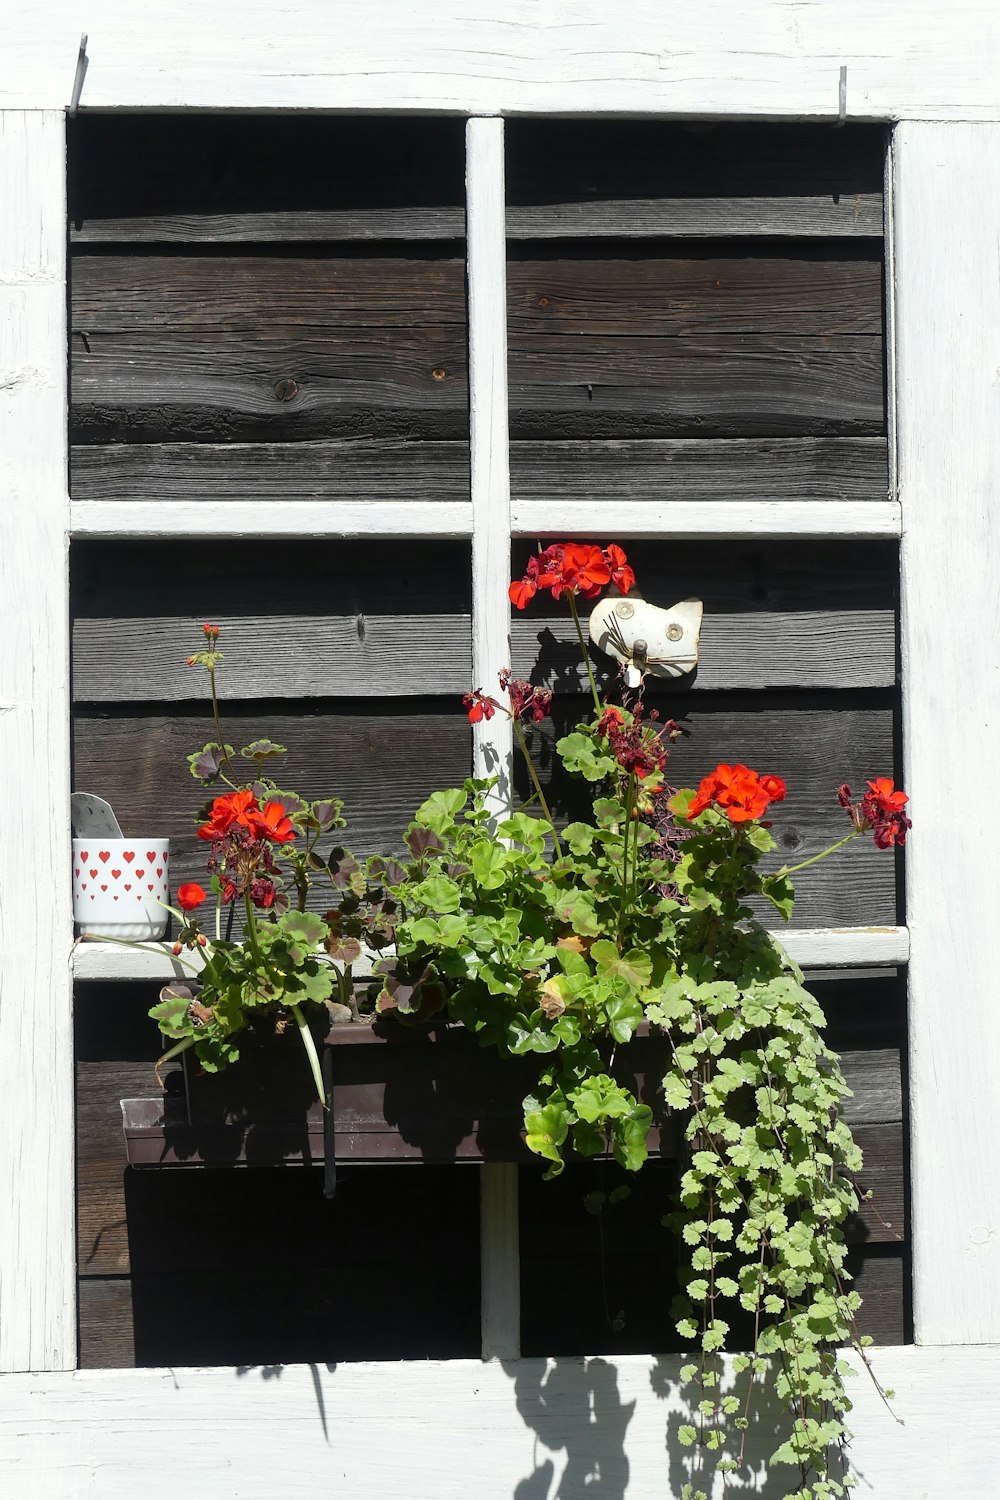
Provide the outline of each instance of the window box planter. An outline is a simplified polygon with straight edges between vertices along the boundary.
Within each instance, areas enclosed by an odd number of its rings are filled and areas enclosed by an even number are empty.
[[[523,1139],[522,1100],[536,1078],[540,1062],[537,1055],[511,1060],[483,1047],[463,1026],[447,1024],[413,1028],[384,1019],[332,1026],[322,1044],[323,1065],[331,1104],[327,1119],[316,1100],[296,1037],[245,1050],[238,1065],[218,1075],[201,1074],[193,1064],[169,1075],[161,1096],[121,1100],[128,1162],[136,1167],[263,1166],[321,1163],[331,1153],[337,1162],[460,1161],[513,1161],[533,1159]],[[616,1048],[610,1071],[655,1110],[649,1148],[656,1154],[673,1154],[673,1134],[658,1094],[666,1063],[666,1043],[644,1026],[629,1044]]]

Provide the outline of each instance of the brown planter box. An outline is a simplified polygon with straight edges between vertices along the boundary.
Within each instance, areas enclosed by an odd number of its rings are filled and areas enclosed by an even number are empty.
[[[536,1054],[517,1059],[501,1057],[459,1025],[408,1028],[389,1020],[332,1027],[324,1044],[324,1065],[332,1102],[331,1119],[325,1121],[297,1035],[286,1034],[277,1045],[245,1050],[238,1065],[217,1076],[200,1073],[193,1067],[171,1074],[162,1096],[121,1102],[128,1161],[135,1166],[207,1166],[323,1163],[329,1141],[337,1162],[460,1161],[512,1161],[536,1159],[524,1143],[521,1100],[532,1088],[544,1059]],[[673,1137],[664,1130],[658,1090],[668,1061],[665,1041],[644,1028],[628,1045],[615,1048],[613,1075],[655,1109],[650,1151],[673,1155]]]

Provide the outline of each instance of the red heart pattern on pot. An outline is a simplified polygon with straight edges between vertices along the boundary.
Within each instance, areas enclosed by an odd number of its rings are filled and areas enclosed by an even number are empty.
[[[142,880],[146,874],[145,869],[141,869],[137,868],[135,872],[137,879]]]
[[[131,883],[125,883],[124,888],[127,892],[131,891],[132,887]]]
[[[109,851],[99,851],[98,856],[102,863],[107,863],[111,856]]]
[[[165,843],[150,847],[142,864],[143,852],[137,847],[123,847],[125,841],[110,841],[107,848],[84,848],[74,839],[72,871],[76,921],[84,923],[83,932],[90,934],[121,932],[127,939],[142,940],[144,926],[158,937],[165,921],[163,906],[170,898],[169,873],[169,850]],[[83,902],[96,903],[88,906],[84,915]],[[136,903],[124,910],[125,902]]]
[[[162,867],[156,867],[156,873],[157,877],[161,877],[163,873]]]
[[[81,848],[80,855],[81,859],[84,864],[89,858],[89,851],[83,850]]]
[[[153,850],[147,850],[146,855],[147,860],[151,865],[155,860],[156,856],[156,852]]]
[[[126,863],[131,864],[135,857],[135,852],[130,850],[128,851],[123,851],[122,858]]]
[[[96,867],[94,867],[89,869],[89,873],[92,879],[96,877],[98,872]]]
[[[111,873],[113,878],[117,880],[121,876],[122,872],[120,869],[112,869]]]

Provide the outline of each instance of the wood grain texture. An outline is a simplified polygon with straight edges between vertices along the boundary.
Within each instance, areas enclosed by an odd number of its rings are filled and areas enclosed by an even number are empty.
[[[472,684],[491,683],[508,661],[510,612],[505,590],[510,576],[510,492],[507,396],[507,334],[504,151],[504,122],[499,119],[472,119],[466,130],[468,231],[471,490],[473,513],[472,560],[473,605]],[[511,1162],[485,1163],[480,1172],[480,1312],[482,1359],[516,1359],[520,1353],[520,1286],[519,1282],[517,1168]],[[490,799],[494,816],[501,817],[511,809],[512,726],[508,716],[479,721],[473,732],[473,759],[475,775],[500,777]]]
[[[420,696],[432,692],[456,696],[469,688],[471,675],[471,593],[468,545],[415,539],[394,544],[385,539],[348,542],[227,543],[222,573],[216,548],[194,550],[187,544],[73,544],[73,678],[75,698],[95,702],[208,699],[205,673],[186,667],[187,656],[199,648],[204,618],[220,626],[223,657],[218,673],[218,689],[225,700],[330,696]]]
[[[206,443],[75,445],[71,452],[71,491],[74,501],[182,501],[217,505],[233,502],[293,502],[322,501],[347,503],[359,501],[434,504],[470,501],[470,450],[465,442],[410,442],[372,437],[359,439],[221,445]]]
[[[469,450],[463,442],[412,442],[370,439],[241,444],[194,443],[74,445],[71,452],[71,489],[74,502],[148,501],[222,504],[259,502],[358,501],[434,504],[469,500]],[[678,502],[886,501],[888,493],[885,439],[697,439],[584,442],[517,442],[510,445],[511,488],[518,504],[629,502],[637,507],[656,500]]]
[[[0,1371],[68,1369],[75,1361],[75,1270],[73,1253],[72,1000],[68,960],[71,943],[68,714],[69,700],[67,585],[68,510],[65,431],[65,140],[60,112],[0,112],[0,188],[6,208],[0,220],[0,625],[0,824],[0,1068],[7,1081],[0,1097],[0,1195],[7,1226],[0,1236]]]
[[[558,248],[544,258],[532,247],[510,252],[507,271],[508,324],[512,345],[520,336],[575,334],[585,347],[610,335],[719,336],[765,333],[802,336],[882,335],[882,248],[845,255],[843,248],[797,247],[757,254],[694,253],[688,248],[619,245],[614,254],[583,244]]]
[[[93,47],[83,101],[84,109],[417,111],[460,114],[659,115],[837,121],[839,64],[848,66],[848,119],[997,119],[993,82],[1000,70],[1000,44],[981,0],[958,0],[948,11],[917,10],[906,49],[898,48],[899,10],[893,0],[854,0],[835,9],[780,0],[748,0],[735,17],[727,0],[716,0],[672,18],[669,28],[645,0],[625,0],[612,17],[596,0],[572,0],[555,13],[532,4],[501,11],[485,0],[390,0],[360,17],[312,0],[294,0],[278,16],[268,5],[225,0],[209,20],[190,1],[136,29],[128,0],[104,0],[100,17],[104,48]],[[0,103],[10,107],[65,108],[79,44],[79,13],[70,0],[44,0],[14,17]],[[194,35],[198,44],[196,57],[184,43]]]
[[[902,128],[895,139],[895,244],[899,482],[905,520],[902,560],[905,775],[921,837],[907,863],[907,900],[913,931],[910,974],[910,1088],[913,1117],[914,1309],[917,1340],[932,1344],[1000,1341],[1000,1160],[983,1146],[983,1122],[1000,1114],[1000,929],[995,919],[995,863],[991,848],[966,821],[952,816],[942,789],[974,780],[995,755],[1000,686],[994,647],[1000,599],[992,556],[1000,523],[1000,452],[992,438],[1000,420],[996,351],[1000,319],[1000,126],[918,126]],[[945,608],[953,586],[960,590],[960,608]],[[941,870],[962,872],[942,887]],[[939,288],[931,304],[924,290]]]
[[[464,714],[416,700],[408,711],[344,701],[336,710],[324,705],[300,715],[269,711],[227,712],[224,726],[237,745],[265,735],[290,748],[282,763],[282,776],[306,797],[343,796],[348,827],[343,838],[358,855],[396,850],[418,804],[438,787],[462,784],[471,766],[470,729]],[[74,732],[74,784],[85,789],[104,789],[126,832],[150,831],[151,819],[172,841],[171,857],[176,882],[204,875],[204,846],[194,837],[194,815],[202,800],[201,789],[189,774],[185,756],[212,737],[211,714],[175,710],[168,715],[77,715]]]
[[[511,431],[513,438],[740,436],[877,435],[884,432],[882,347],[879,338],[861,335],[850,337],[740,334],[727,337],[609,335],[584,342],[569,334],[555,333],[509,337],[509,398]]]
[[[479,654],[470,649],[469,553],[461,544],[428,541],[228,543],[226,571],[219,574],[215,549],[192,550],[186,542],[73,544],[73,692],[76,702],[205,701],[205,677],[185,665],[201,639],[201,622],[208,613],[223,631],[219,689],[225,699],[424,695],[428,690],[456,696],[476,685],[496,693],[498,665],[511,660],[517,674],[565,691],[586,687],[578,643],[564,606],[538,600],[510,620],[506,582],[523,571],[530,548],[521,542],[510,555],[503,504],[487,498],[489,587],[473,572],[480,599],[475,619],[491,608],[498,616]],[[696,544],[647,540],[628,548],[646,598],[666,606],[693,595],[706,603],[699,670],[673,691],[732,689],[891,687],[896,679],[897,554],[893,544],[814,543]],[[595,670],[612,686],[611,659],[595,650]]]
[[[148,1500],[170,1500],[179,1492],[194,1493],[211,1466],[216,1500],[307,1500],[321,1483],[384,1500],[398,1496],[402,1475],[417,1500],[440,1493],[440,1465],[463,1474],[470,1493],[512,1495],[529,1484],[543,1495],[550,1484],[620,1475],[636,1494],[660,1494],[666,1481],[678,1490],[686,1474],[675,1431],[690,1416],[677,1395],[681,1355],[491,1362],[422,1361],[415,1375],[392,1363],[237,1369],[167,1369],[18,1377],[7,1384],[0,1419],[0,1476],[14,1491],[29,1482],[38,1500],[83,1500],[99,1481],[103,1500],[132,1500],[139,1471]],[[995,1347],[910,1348],[877,1348],[870,1357],[881,1384],[896,1391],[893,1420],[853,1354],[845,1356],[859,1374],[852,1382],[852,1468],[881,1500],[947,1496],[989,1494],[994,1468],[995,1398],[1000,1356]],[[774,1448],[774,1417],[767,1411],[749,1434],[749,1456],[754,1465]],[[385,1389],[392,1389],[396,1421],[387,1440],[384,1414]],[[963,1411],[962,1442],[954,1442],[954,1411]],[[602,1421],[594,1423],[594,1402],[599,1401]]]
[[[381,436],[466,437],[468,406],[464,258],[431,254],[424,258],[326,256],[322,258],[255,255],[241,257],[84,255],[74,258],[72,280],[73,434],[81,440],[244,439]]]

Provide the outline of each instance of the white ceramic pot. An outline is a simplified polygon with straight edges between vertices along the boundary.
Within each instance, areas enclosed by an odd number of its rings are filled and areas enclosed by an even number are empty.
[[[99,836],[73,839],[73,900],[74,920],[81,936],[96,938],[106,936],[128,941],[142,941],[163,938],[170,915],[163,906],[169,899],[169,840],[161,838],[113,838]]]

